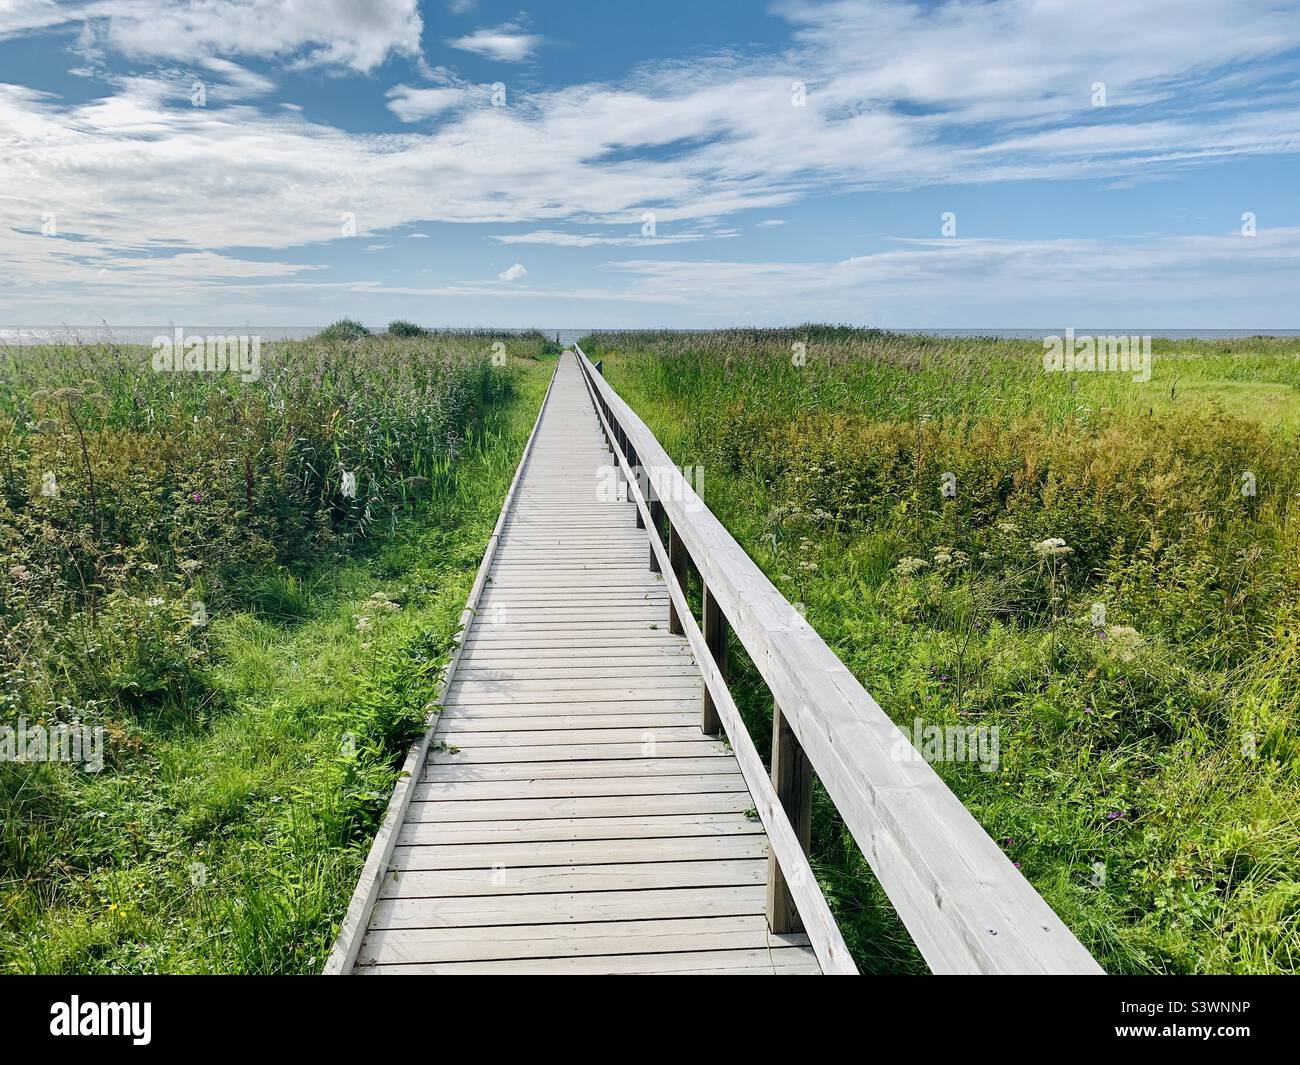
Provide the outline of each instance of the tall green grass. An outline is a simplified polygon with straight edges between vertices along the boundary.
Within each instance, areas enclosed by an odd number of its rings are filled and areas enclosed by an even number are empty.
[[[533,338],[507,339],[510,365],[493,367],[486,343],[441,339],[284,345],[263,356],[263,379],[245,386],[203,375],[162,382],[137,370],[138,350],[10,352],[3,403],[11,414],[2,450],[10,472],[8,506],[1,513],[9,581],[0,613],[6,701],[2,721],[76,721],[105,728],[107,765],[99,774],[61,763],[0,764],[0,972],[313,972],[322,964],[393,785],[398,761],[426,718],[468,589],[550,372]],[[35,439],[31,392],[98,372],[95,401],[84,385],[86,448],[73,444],[66,424]],[[63,460],[56,500],[31,490],[49,459]],[[88,454],[100,505],[95,527],[75,461]],[[67,580],[70,541],[100,588]],[[339,469],[362,471],[357,498],[339,497]],[[210,623],[196,628],[189,606],[202,594]],[[245,498],[244,455],[255,472],[252,507]]]
[[[973,763],[938,762],[934,767],[1090,950],[1112,972],[1293,972],[1300,961],[1300,799],[1297,792],[1300,628],[1300,441],[1296,437],[1300,344],[1288,339],[1157,343],[1151,381],[1113,374],[1044,374],[1040,343],[987,340],[951,340],[824,327],[788,330],[596,335],[583,344],[680,463],[704,465],[705,500],[790,600],[804,603],[810,621],[898,724],[989,725],[999,729],[1002,762],[992,774]],[[818,793],[814,864],[859,962],[869,972],[923,971],[919,957],[824,794]],[[770,732],[770,700],[740,647],[734,646],[738,700],[761,750]],[[956,496],[944,496],[945,473],[955,477]]]

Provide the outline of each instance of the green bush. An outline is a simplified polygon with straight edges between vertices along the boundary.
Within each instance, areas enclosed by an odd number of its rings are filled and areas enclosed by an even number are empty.
[[[395,320],[388,325],[387,332],[390,336],[401,338],[426,337],[430,334],[428,329],[405,320]]]
[[[317,335],[319,339],[330,341],[353,341],[363,339],[371,335],[371,330],[358,321],[351,319],[340,319],[320,331]]]

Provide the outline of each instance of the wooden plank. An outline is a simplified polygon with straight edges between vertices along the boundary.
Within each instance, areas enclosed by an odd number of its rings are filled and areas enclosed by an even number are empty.
[[[473,927],[493,925],[577,923],[581,922],[763,914],[765,891],[761,884],[715,888],[703,887],[625,891],[572,892],[553,895],[473,896],[440,899],[435,908],[424,899],[387,899],[376,904],[370,928]]]
[[[420,871],[392,875],[384,882],[381,898],[429,898],[566,893],[584,891],[612,891],[762,885],[766,883],[766,859],[739,859],[735,860],[616,864],[572,868],[564,866],[496,870],[491,869]]]
[[[581,728],[550,728],[518,730],[508,727],[497,730],[463,730],[456,728],[454,721],[447,721],[439,736],[443,743],[463,749],[493,747],[555,746],[610,744],[622,745],[635,744],[641,747],[656,743],[704,741],[697,725],[669,726],[658,724],[629,727]]]
[[[589,760],[640,760],[648,758],[659,760],[696,760],[710,758],[725,760],[731,757],[730,752],[716,740],[703,738],[691,741],[614,743],[565,743],[553,745],[527,745],[512,747],[476,746],[455,751],[431,748],[427,761],[430,768],[447,765],[461,767],[491,763],[568,763]]]
[[[674,838],[689,836],[734,836],[763,835],[762,824],[742,813],[709,813],[647,815],[643,813],[612,816],[433,822],[406,821],[401,831],[397,846],[406,846],[565,840],[608,840]]]
[[[469,684],[455,685],[443,702],[445,706],[484,704],[541,706],[547,704],[569,705],[575,703],[682,700],[694,695],[697,699],[702,686],[697,682],[669,683],[675,678],[665,678],[662,682],[645,689],[630,687],[602,687],[577,680],[567,690],[543,689],[514,690],[513,685],[502,684],[493,686]]]
[[[485,717],[465,716],[459,712],[461,708],[453,707],[446,710],[441,715],[445,728],[456,733],[498,732],[503,730],[524,731],[552,731],[570,729],[604,729],[637,730],[690,727],[699,737],[698,714],[686,712],[674,714],[636,712],[635,708],[640,704],[627,704],[633,708],[633,712],[620,714],[554,715],[521,715]],[[463,745],[460,741],[448,741]]]
[[[414,801],[456,798],[477,800],[642,795],[674,795],[704,792],[748,792],[742,775],[734,770],[728,773],[639,776],[551,777],[499,780],[425,780],[417,783]]]
[[[447,843],[399,845],[394,852],[391,868],[403,873],[418,871],[520,869],[539,866],[594,867],[615,864],[633,864],[653,862],[705,861],[768,858],[766,842],[762,836],[742,835],[531,841],[515,843],[494,841],[482,844]]]
[[[493,974],[501,975],[568,974],[576,975],[667,974],[740,974],[747,972],[816,975],[819,971],[815,957],[808,947],[786,946],[760,949],[619,955],[592,957],[530,959],[402,965],[376,965],[358,969],[359,973],[378,975],[408,974],[453,975]]]
[[[426,763],[423,775],[424,780],[531,780],[545,777],[568,778],[626,776],[693,775],[716,773],[735,774],[736,768],[726,757],[711,755],[704,757],[613,759],[584,759],[487,764],[466,764]]]
[[[535,717],[550,717],[575,720],[596,716],[625,716],[648,715],[665,718],[691,712],[698,722],[698,704],[692,699],[671,700],[621,701],[593,701],[582,703],[474,703],[445,705],[442,714],[443,720],[454,721]]]
[[[665,672],[662,667],[651,667],[638,672],[638,684],[630,685],[626,677],[575,677],[563,684],[558,684],[554,678],[529,678],[500,680],[466,679],[459,673],[453,685],[453,691],[465,695],[479,693],[491,693],[504,690],[514,694],[528,693],[538,698],[553,695],[565,696],[572,691],[610,691],[626,689],[635,697],[636,691],[641,691],[641,698],[653,698],[657,692],[667,689],[681,690],[684,698],[700,688],[699,673]],[[652,678],[661,678],[661,683],[655,683]],[[642,674],[648,679],[640,681]]]
[[[358,961],[362,964],[405,964],[460,961],[572,957],[768,948],[806,945],[806,937],[772,935],[762,919],[751,915],[713,918],[580,923],[556,925],[521,925],[466,929],[379,930],[368,937]]]

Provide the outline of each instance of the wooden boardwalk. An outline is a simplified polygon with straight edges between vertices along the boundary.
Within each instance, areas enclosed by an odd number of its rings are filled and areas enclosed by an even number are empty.
[[[574,354],[563,354],[507,510],[431,741],[426,744],[375,895],[351,971],[359,973],[820,973],[820,966],[804,934],[773,934],[765,914],[769,842],[735,757],[724,743],[701,732],[702,678],[684,638],[669,634],[666,584],[648,565],[647,531],[637,528],[635,507],[609,493],[614,462]]]
[[[448,665],[441,712],[410,751],[324,970],[325,974],[616,973],[854,974],[859,971],[808,862],[815,780],[835,809],[930,968],[938,973],[1097,974],[1103,970],[839,658],[713,515],[642,420],[576,345],[561,357],[461,618],[461,637]],[[773,698],[771,753],[765,766],[728,687],[729,647],[740,644]],[[702,589],[698,619],[686,591],[692,568]]]

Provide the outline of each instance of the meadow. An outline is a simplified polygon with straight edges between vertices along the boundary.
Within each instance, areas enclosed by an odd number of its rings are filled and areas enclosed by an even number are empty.
[[[427,716],[468,589],[559,350],[540,335],[432,334],[402,322],[381,336],[344,322],[314,339],[266,345],[256,374],[157,371],[149,347],[14,348],[0,352],[0,725],[103,730],[102,766],[0,760],[0,971],[62,973],[190,972],[305,973],[320,970],[395,780],[397,765]]]
[[[1300,749],[1296,729],[1300,698],[1300,340],[1257,338],[1226,341],[1155,341],[1150,381],[1119,373],[1045,373],[1039,342],[919,337],[819,325],[787,330],[596,334],[582,343],[679,463],[704,466],[704,499],[788,599],[804,605],[809,620],[899,726],[980,725],[999,730],[998,765],[939,760],[935,769],[1100,962],[1112,973],[1280,973],[1300,968]],[[924,965],[824,794],[816,794],[813,865],[862,969],[871,972],[922,972]],[[760,751],[769,747],[771,701],[733,636],[733,688]]]

